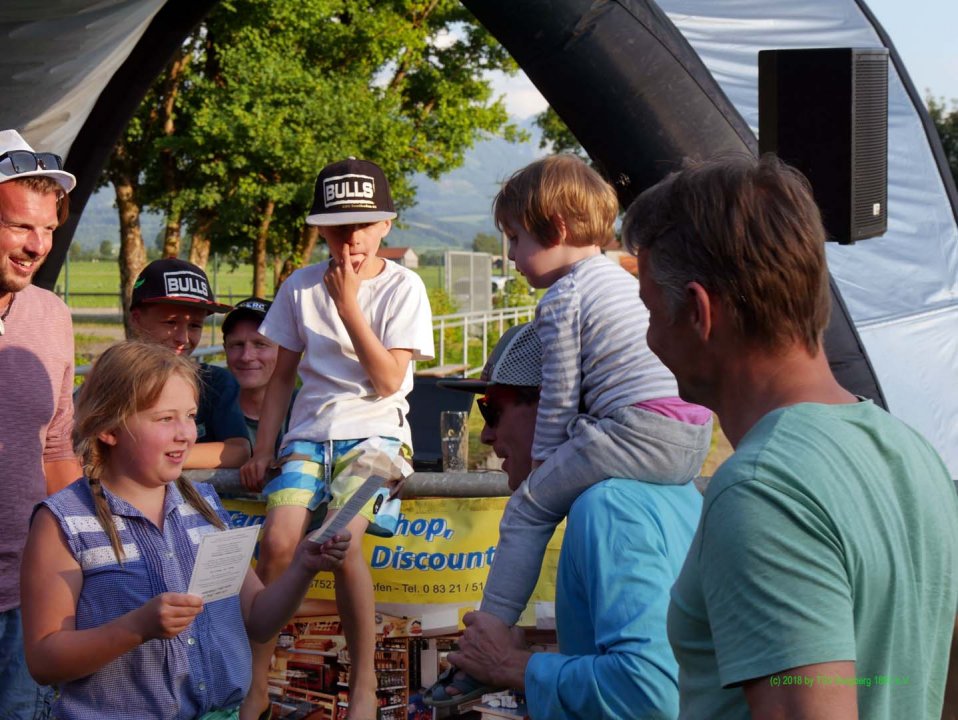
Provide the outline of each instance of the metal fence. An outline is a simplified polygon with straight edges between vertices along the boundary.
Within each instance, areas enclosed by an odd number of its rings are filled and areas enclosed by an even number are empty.
[[[492,309],[492,282],[491,278],[492,256],[486,253],[459,251],[445,251],[445,289],[449,296],[455,300],[458,308],[466,312],[485,312]]]
[[[514,325],[533,320],[535,306],[524,306],[436,316],[432,319],[437,359],[428,363],[420,363],[419,367],[427,371],[431,368],[435,374],[453,374],[474,375],[479,373],[492,347],[505,330]],[[211,344],[196,349],[192,356],[198,358],[207,358],[224,354],[223,344]],[[90,365],[76,367],[76,375],[83,376],[89,372]]]
[[[434,337],[436,337],[436,362],[439,367],[457,366],[466,376],[479,373],[495,341],[511,326],[532,320],[535,312],[535,306],[523,306],[454,314],[434,317]]]

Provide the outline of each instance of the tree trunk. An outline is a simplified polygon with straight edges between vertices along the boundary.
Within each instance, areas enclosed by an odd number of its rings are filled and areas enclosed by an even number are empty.
[[[189,257],[189,261],[201,268],[205,269],[208,262],[210,251],[210,238],[200,230],[192,234]]]
[[[162,135],[168,138],[173,136],[175,131],[175,107],[184,72],[190,61],[190,55],[181,48],[175,55],[167,70],[163,92],[163,102],[160,109],[162,116]],[[162,257],[177,257],[180,251],[181,241],[181,211],[172,207],[172,201],[167,204],[167,208]],[[171,149],[167,148],[160,153],[163,184],[167,198],[173,198],[177,193],[177,175],[175,158]]]
[[[276,291],[282,283],[295,270],[307,264],[315,248],[319,238],[319,227],[305,224],[292,254],[284,263],[275,284]]]
[[[253,255],[254,272],[253,277],[253,295],[257,297],[266,298],[266,290],[267,248],[267,241],[269,228],[275,207],[275,200],[268,199],[263,209],[261,222],[254,242]]]
[[[201,268],[205,268],[209,258],[211,242],[209,236],[209,232],[213,222],[212,216],[207,212],[198,213],[197,223],[191,236],[191,242],[189,256],[189,262],[193,263]]]
[[[298,256],[298,267],[303,267],[308,264],[319,240],[319,227],[305,224],[301,234],[301,243],[297,246]]]
[[[181,225],[179,213],[171,210],[167,213],[164,232],[164,242],[162,252],[162,257],[167,258],[176,257],[179,255],[181,242]]]
[[[277,254],[272,257],[274,289],[274,296],[275,294],[275,289],[278,288],[281,283],[281,276],[284,266],[284,259],[279,255]]]
[[[135,183],[129,175],[124,173],[113,173],[111,178],[114,186],[120,224],[120,247],[118,257],[120,273],[120,286],[122,297],[124,330],[128,339],[133,337],[129,308],[133,284],[146,263],[146,252],[142,237],[140,222],[140,209],[136,194],[137,188]]]

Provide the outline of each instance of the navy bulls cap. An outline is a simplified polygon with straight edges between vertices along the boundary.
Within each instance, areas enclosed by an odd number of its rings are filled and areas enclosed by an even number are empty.
[[[317,177],[312,208],[306,220],[307,224],[321,226],[347,225],[392,220],[397,216],[386,177],[381,168],[369,161],[350,158],[325,166]]]
[[[216,303],[206,273],[199,267],[186,261],[175,258],[166,258],[153,261],[142,270],[134,284],[131,300],[131,309],[146,303],[158,303],[179,305],[202,309],[216,313],[227,312],[232,309],[229,305]]]

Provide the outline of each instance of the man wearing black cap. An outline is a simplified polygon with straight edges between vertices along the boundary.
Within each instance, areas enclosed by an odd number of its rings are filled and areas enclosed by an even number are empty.
[[[277,362],[278,345],[259,333],[259,327],[272,303],[262,298],[252,297],[239,302],[226,316],[221,326],[227,366],[239,385],[239,405],[244,417],[251,442],[255,443],[262,408],[268,384]],[[279,444],[288,427],[289,412],[277,437],[275,450],[279,451]],[[293,403],[296,394],[294,390]]]
[[[139,339],[167,346],[177,354],[189,356],[201,340],[205,319],[211,313],[228,312],[231,306],[216,303],[205,272],[196,265],[176,258],[155,260],[143,269],[134,284],[131,301],[131,321]],[[186,468],[239,467],[250,457],[250,445],[243,416],[238,404],[239,386],[227,370],[200,362],[201,390],[197,415],[197,442],[186,462]]]
[[[667,640],[666,623],[670,587],[677,576],[692,539],[703,501],[694,485],[657,485],[634,479],[610,478],[591,487],[576,500],[569,514],[559,559],[555,598],[559,653],[532,653],[502,621],[488,613],[467,613],[459,650],[448,657],[454,668],[428,692],[427,705],[456,706],[468,698],[476,681],[525,691],[530,716],[537,719],[611,720],[615,718],[675,717],[678,713],[677,665]],[[441,380],[440,386],[484,395],[477,403],[485,421],[481,438],[502,460],[511,490],[515,491],[530,473],[541,375],[543,350],[532,324],[512,327],[500,338],[478,380]]]
[[[0,489],[4,495],[0,507],[0,716],[6,719],[43,717],[48,689],[38,687],[28,673],[23,653],[20,614],[20,561],[33,508],[39,501],[83,475],[72,449],[74,354],[73,330],[69,310],[56,295],[30,283],[52,248],[54,230],[67,218],[67,195],[77,183],[73,175],[62,170],[62,161],[56,154],[34,151],[15,129],[0,131],[0,387]]]

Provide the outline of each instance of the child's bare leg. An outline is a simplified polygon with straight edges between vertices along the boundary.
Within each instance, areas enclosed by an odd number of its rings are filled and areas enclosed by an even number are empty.
[[[265,585],[269,584],[285,571],[291,562],[296,549],[303,537],[311,515],[308,508],[299,506],[285,505],[273,508],[268,511],[260,544],[256,572]]]
[[[377,681],[374,662],[375,652],[375,602],[370,571],[362,553],[361,541],[369,522],[364,517],[357,516],[346,525],[352,534],[352,540],[343,565],[335,572],[337,605],[350,657],[348,720],[375,720],[378,706],[376,695]]]
[[[295,506],[279,506],[268,511],[260,546],[256,572],[266,586],[285,571],[291,562],[296,548],[306,529],[310,515],[308,508]],[[275,637],[266,643],[250,643],[252,654],[252,676],[250,688],[240,708],[239,720],[257,720],[268,707],[268,678],[269,666],[276,642]]]

